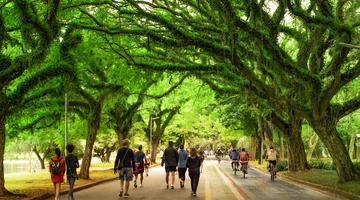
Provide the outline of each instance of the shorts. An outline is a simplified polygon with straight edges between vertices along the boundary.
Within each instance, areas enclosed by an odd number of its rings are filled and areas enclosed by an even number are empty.
[[[119,180],[128,181],[132,181],[133,177],[133,172],[132,168],[122,168],[119,172]]]
[[[135,169],[134,173],[135,175],[144,173],[144,163],[136,163],[135,165]]]
[[[172,172],[176,172],[177,171],[176,166],[166,166],[165,169],[166,173]]]
[[[272,163],[275,167],[277,162],[276,160],[275,160],[269,160],[269,164]]]

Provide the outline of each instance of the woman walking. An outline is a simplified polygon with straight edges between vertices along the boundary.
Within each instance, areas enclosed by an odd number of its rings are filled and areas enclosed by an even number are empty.
[[[54,186],[55,194],[55,200],[60,200],[60,191],[61,183],[65,182],[64,181],[65,167],[65,159],[61,156],[61,152],[59,148],[56,148],[55,151],[55,155],[51,157],[51,159],[49,162],[49,168],[51,176],[52,181]]]
[[[193,147],[190,151],[190,156],[187,160],[187,161],[186,165],[189,171],[189,176],[191,180],[191,184],[192,194],[194,196],[196,196],[196,193],[200,176],[200,167],[202,163],[200,158],[197,154],[197,150],[194,148]]]

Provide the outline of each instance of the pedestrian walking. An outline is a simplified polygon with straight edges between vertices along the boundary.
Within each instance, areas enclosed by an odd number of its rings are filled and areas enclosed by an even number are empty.
[[[70,200],[74,200],[73,191],[75,183],[75,179],[76,181],[78,179],[77,170],[75,169],[79,168],[79,164],[77,156],[74,155],[73,152],[75,148],[75,146],[71,144],[68,144],[66,147],[68,154],[65,158],[66,164],[66,174],[69,185],[68,199]]]
[[[189,173],[189,176],[191,180],[191,184],[192,194],[194,196],[198,195],[196,193],[200,176],[200,167],[202,163],[200,158],[197,154],[197,150],[194,148],[193,147],[190,151],[190,156],[187,160],[187,164],[186,165],[188,169]]]
[[[119,173],[120,186],[120,190],[119,197],[123,197],[128,198],[129,196],[128,192],[130,184],[130,180],[131,182],[133,178],[133,171],[135,170],[135,166],[134,153],[129,147],[130,143],[128,140],[123,140],[121,145],[123,146],[118,150],[114,166],[114,174]]]
[[[150,157],[151,157],[149,150],[146,152],[145,158],[146,160],[145,166],[145,170],[146,176],[149,176],[149,170],[151,163]]]
[[[134,173],[135,175],[134,187],[137,188],[137,181],[139,174],[140,176],[140,187],[144,186],[143,185],[143,175],[146,163],[147,162],[145,153],[142,150],[142,145],[139,145],[138,150],[135,154],[135,169]]]
[[[174,189],[175,175],[176,169],[178,164],[179,156],[177,151],[173,146],[173,142],[171,141],[169,141],[168,148],[166,148],[163,154],[161,166],[164,166],[165,163],[166,179],[166,188],[169,189],[169,175],[171,174],[172,181],[171,184],[171,189]]]
[[[178,166],[178,173],[180,181],[180,187],[183,188],[184,188],[185,180],[185,175],[187,170],[186,165],[186,163],[188,158],[188,154],[186,150],[184,150],[184,145],[180,145],[180,149],[178,153],[179,157]]]
[[[60,200],[60,191],[61,183],[65,182],[64,181],[65,167],[65,161],[63,157],[61,155],[61,151],[59,148],[55,148],[55,155],[51,157],[50,161],[49,162],[49,170],[51,175],[51,179],[53,183],[55,192],[55,200]]]

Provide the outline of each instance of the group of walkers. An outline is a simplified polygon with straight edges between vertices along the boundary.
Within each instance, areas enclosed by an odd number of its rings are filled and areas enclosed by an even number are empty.
[[[67,144],[66,149],[68,154],[65,158],[61,155],[61,151],[59,148],[55,148],[55,155],[51,157],[50,161],[49,162],[49,170],[51,175],[51,179],[53,183],[55,192],[55,200],[59,200],[60,198],[60,189],[61,185],[64,181],[65,170],[66,172],[66,177],[69,184],[69,188],[68,197],[69,200],[74,200],[73,191],[75,183],[75,180],[79,178],[77,174],[76,169],[79,168],[79,164],[78,159],[73,153],[75,146],[71,144]]]
[[[148,168],[150,164],[149,160],[147,159],[146,155],[143,151],[143,147],[141,145],[138,147],[138,151],[135,152],[129,147],[130,143],[128,140],[123,140],[120,148],[117,153],[114,166],[114,173],[119,175],[120,185],[120,190],[119,197],[125,197],[125,198],[129,197],[128,190],[129,192],[130,181],[132,181],[135,174],[134,188],[138,187],[137,180],[140,175],[140,187],[143,187],[144,173],[146,169],[146,175],[148,175]]]
[[[161,166],[165,166],[165,170],[166,174],[165,176],[166,186],[167,189],[174,189],[175,179],[175,174],[177,171],[179,176],[180,182],[180,188],[185,188],[185,176],[187,169],[188,171],[191,182],[192,195],[195,197],[200,176],[200,169],[203,161],[203,157],[198,155],[197,149],[194,148],[190,149],[190,156],[187,151],[182,144],[178,152],[174,147],[174,143],[170,141],[168,146],[165,150],[162,157]],[[142,150],[142,146],[139,146],[138,150],[135,154],[129,146],[130,142],[127,140],[122,140],[122,147],[118,150],[117,155],[115,161],[114,169],[114,173],[118,173],[120,182],[120,190],[119,197],[123,197],[125,198],[129,197],[129,189],[130,183],[133,179],[133,175],[135,175],[134,187],[138,188],[137,181],[140,174],[140,188],[143,184],[143,174],[145,169],[148,164],[148,160]],[[169,184],[170,180],[172,182]]]

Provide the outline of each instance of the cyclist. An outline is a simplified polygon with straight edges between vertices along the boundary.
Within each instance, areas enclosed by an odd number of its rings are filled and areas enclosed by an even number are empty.
[[[239,155],[239,159],[241,166],[241,171],[242,171],[244,167],[245,169],[245,174],[247,174],[248,163],[250,159],[249,153],[245,151],[245,148],[242,148],[242,150]]]
[[[220,164],[221,159],[223,155],[223,153],[219,147],[215,153],[215,156],[217,159]]]
[[[267,151],[265,159],[266,160],[269,162],[268,168],[270,173],[270,164],[273,164],[274,168],[275,176],[276,179],[276,167],[277,159],[279,158],[279,154],[277,152],[272,145],[271,147],[270,145],[270,149]]]
[[[229,154],[231,161],[232,159],[231,166],[234,171],[236,168],[236,171],[239,163],[238,159],[239,157],[239,153],[236,148],[233,148],[230,152],[230,154]],[[235,169],[234,167],[235,165]]]

